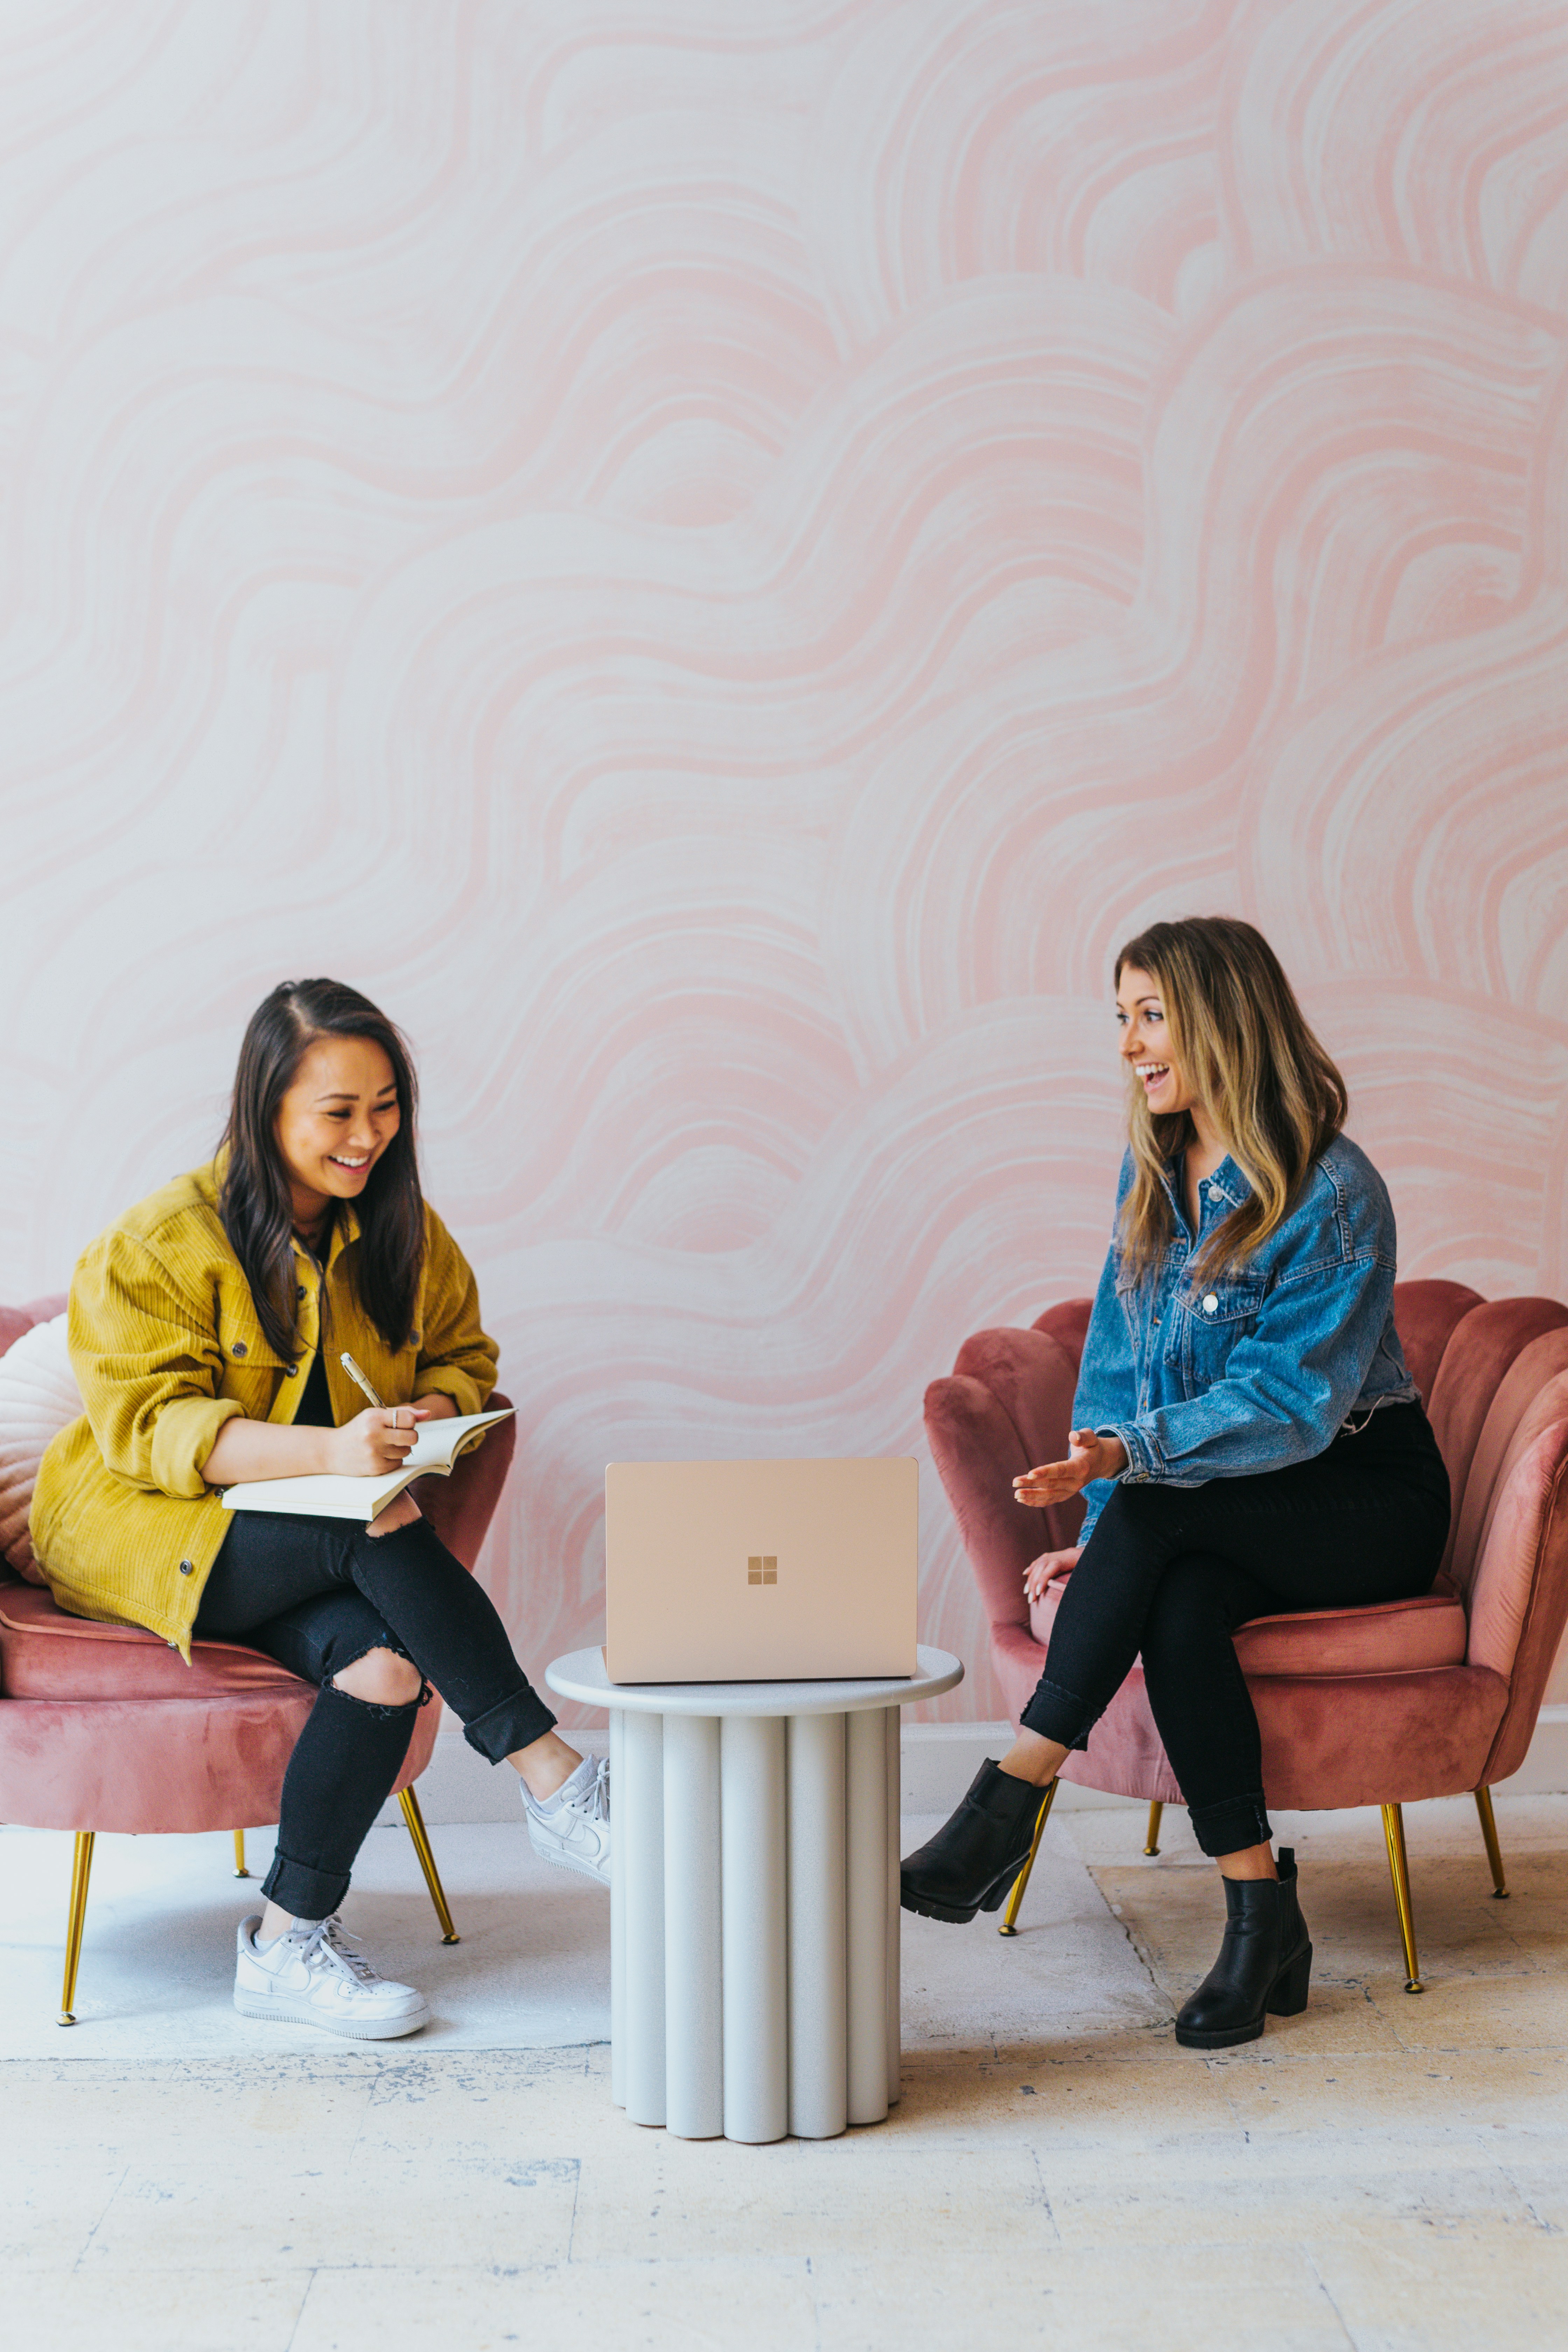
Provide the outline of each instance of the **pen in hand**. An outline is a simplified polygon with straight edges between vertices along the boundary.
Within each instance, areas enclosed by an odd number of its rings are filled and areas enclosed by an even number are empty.
[[[346,1349],[341,1352],[340,1360],[344,1370],[368,1399],[372,1406],[384,1410],[384,1403],[352,1355]]]
[[[386,1408],[360,1366],[346,1349],[340,1354],[340,1360],[345,1370],[367,1398],[374,1408],[392,1414],[391,1433],[400,1438],[405,1435],[410,1453],[418,1442],[419,1423],[426,1416],[419,1408],[412,1409],[410,1424],[403,1424],[399,1417],[401,1407]]]

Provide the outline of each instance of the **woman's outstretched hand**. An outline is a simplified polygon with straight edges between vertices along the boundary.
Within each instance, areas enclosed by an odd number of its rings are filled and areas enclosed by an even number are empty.
[[[397,1408],[369,1407],[331,1433],[327,1446],[328,1466],[332,1473],[342,1475],[374,1475],[401,1468],[418,1434],[420,1425],[429,1415],[425,1408],[405,1405]]]
[[[1070,1431],[1068,1460],[1034,1468],[1014,1480],[1015,1498],[1023,1505],[1043,1507],[1069,1498],[1093,1479],[1115,1477],[1127,1467],[1127,1454],[1120,1440],[1103,1438],[1091,1429]]]
[[[1082,1549],[1081,1545],[1044,1554],[1029,1565],[1024,1578],[1026,1599],[1031,1604],[1037,1603],[1049,1583],[1068,1575],[1076,1566]]]

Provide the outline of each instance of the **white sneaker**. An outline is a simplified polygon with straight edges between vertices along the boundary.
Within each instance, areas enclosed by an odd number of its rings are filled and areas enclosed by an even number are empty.
[[[554,1796],[541,1804],[520,1779],[531,1846],[542,1859],[573,1870],[607,1886],[610,1879],[610,1808],[608,1760],[589,1758],[582,1762]]]
[[[381,1979],[366,1959],[352,1948],[340,1919],[334,1915],[314,1925],[298,1925],[273,1943],[259,1948],[254,1939],[261,1916],[246,1917],[238,1928],[235,2007],[250,2017],[315,2025],[350,2038],[374,2040],[400,2037],[420,2029],[431,2016],[423,1996],[412,1987]]]

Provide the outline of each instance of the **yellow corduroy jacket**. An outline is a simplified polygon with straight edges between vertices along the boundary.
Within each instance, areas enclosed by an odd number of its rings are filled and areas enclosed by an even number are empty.
[[[68,1330],[69,1352],[87,1411],[51,1442],[40,1464],[31,1516],[32,1544],[59,1607],[82,1617],[148,1627],[189,1657],[191,1631],[206,1578],[230,1522],[216,1491],[201,1472],[224,1423],[236,1416],[286,1425],[293,1421],[318,1346],[327,1346],[327,1380],[335,1419],[346,1422],[365,1402],[336,1360],[347,1348],[388,1405],[441,1391],[466,1414],[483,1410],[496,1379],[498,1349],[479,1326],[477,1282],[438,1216],[426,1206],[426,1259],[413,1329],[406,1348],[393,1354],[360,1305],[353,1276],[361,1229],[353,1208],[340,1208],[324,1269],[296,1242],[298,1362],[290,1364],[267,1344],[246,1276],[223,1229],[217,1204],[222,1160],[168,1183],[119,1219],[87,1249],[72,1275]]]

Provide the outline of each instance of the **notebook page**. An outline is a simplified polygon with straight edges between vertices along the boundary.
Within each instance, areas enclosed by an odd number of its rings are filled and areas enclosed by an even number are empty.
[[[416,1443],[405,1457],[405,1466],[416,1473],[437,1467],[449,1467],[461,1446],[473,1433],[489,1427],[509,1416],[510,1408],[465,1416],[447,1417],[422,1424]]]

